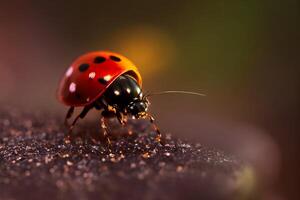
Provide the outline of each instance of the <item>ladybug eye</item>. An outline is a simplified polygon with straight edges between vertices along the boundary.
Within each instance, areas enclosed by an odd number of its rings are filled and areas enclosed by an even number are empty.
[[[79,67],[79,71],[82,72],[86,71],[89,67],[89,64],[81,64]]]
[[[103,63],[106,59],[105,58],[101,56],[97,56],[96,58],[95,56],[94,63],[98,64],[101,63]]]
[[[114,56],[110,56],[110,59],[116,62],[120,62],[122,60],[118,57]]]

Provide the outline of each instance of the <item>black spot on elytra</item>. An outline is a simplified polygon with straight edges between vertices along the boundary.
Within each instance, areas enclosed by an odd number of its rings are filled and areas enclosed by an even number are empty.
[[[116,62],[120,62],[121,60],[119,57],[111,55],[110,58],[112,60]]]
[[[83,63],[85,64],[81,64],[79,67],[79,71],[82,72],[86,71],[89,67],[89,64]]]
[[[104,78],[100,78],[99,77],[98,82],[102,84],[106,84],[107,82]]]
[[[101,56],[97,56],[96,58],[95,56],[94,63],[96,63],[97,64],[105,62],[106,59],[105,58]]]

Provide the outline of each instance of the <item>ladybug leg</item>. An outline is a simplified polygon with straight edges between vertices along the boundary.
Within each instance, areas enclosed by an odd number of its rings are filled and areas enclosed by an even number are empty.
[[[69,126],[68,119],[70,119],[72,116],[74,112],[74,108],[76,107],[72,106],[71,106],[68,111],[65,117],[64,123],[66,127],[67,126],[68,127]]]
[[[116,114],[117,118],[122,126],[126,125],[127,121],[127,117],[121,112],[116,112]]]
[[[106,117],[102,114],[100,121],[101,121],[101,127],[103,131],[103,135],[107,141],[108,144],[111,145],[111,141],[108,134],[108,129],[106,123],[107,125],[106,120],[107,122],[107,117]]]
[[[116,114],[117,118],[122,126],[125,126],[127,124],[128,120],[126,113],[118,112]],[[128,131],[128,135],[132,135],[133,133],[132,128],[131,126],[127,126],[126,128]]]
[[[69,127],[69,130],[67,134],[66,135],[67,138],[69,138],[72,133],[74,127],[79,118],[82,118],[80,119],[84,118],[91,108],[92,107],[87,107],[88,106],[84,107],[84,108],[79,115],[77,115],[75,119],[74,119],[72,123]],[[69,113],[68,111],[67,115],[68,117],[68,113]],[[69,112],[71,110],[70,108]]]
[[[156,141],[162,144],[162,146],[165,142],[164,143],[164,138],[163,138],[161,133],[158,127],[155,123],[155,119],[154,118],[151,114],[147,114],[148,119],[149,117],[150,122],[153,126],[157,134],[156,139]]]

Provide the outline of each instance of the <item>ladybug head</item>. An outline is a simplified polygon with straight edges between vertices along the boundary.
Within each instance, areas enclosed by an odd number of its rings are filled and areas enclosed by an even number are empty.
[[[127,112],[128,112],[132,115],[137,118],[141,118],[146,116],[147,114],[147,112],[149,104],[148,100],[145,98],[141,99],[137,99],[131,102],[127,107]]]
[[[149,104],[149,103],[146,97],[144,96],[140,87],[136,80],[131,76],[127,74],[124,74],[120,76],[108,87],[103,96],[104,100],[107,104],[112,106],[117,110],[120,112],[125,112],[137,118],[146,117]]]

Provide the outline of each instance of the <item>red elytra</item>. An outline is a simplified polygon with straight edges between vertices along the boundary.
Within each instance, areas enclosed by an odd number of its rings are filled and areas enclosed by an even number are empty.
[[[119,54],[111,52],[103,51],[97,51],[84,54],[75,60],[67,70],[64,75],[61,81],[57,92],[58,98],[61,102],[69,106],[85,106],[97,100],[114,81],[118,77],[123,74],[129,74],[136,79],[137,83],[141,86],[142,82],[141,76],[137,68],[130,60],[123,56]]]

